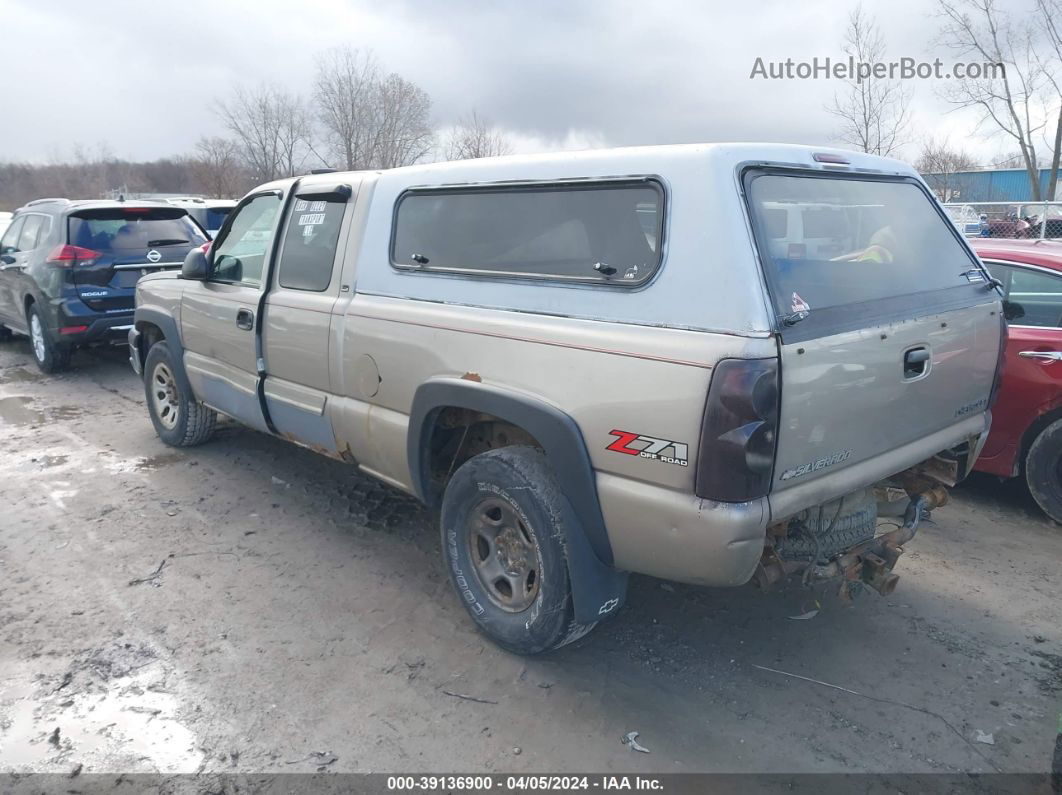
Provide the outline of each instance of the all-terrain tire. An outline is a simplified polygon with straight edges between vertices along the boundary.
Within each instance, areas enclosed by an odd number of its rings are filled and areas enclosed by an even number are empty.
[[[1030,446],[1025,458],[1025,475],[1029,490],[1034,499],[1044,512],[1056,522],[1062,524],[1062,418],[1043,429]]]
[[[877,521],[877,505],[872,498],[852,505],[851,509],[845,509],[844,514],[835,518],[833,513],[827,507],[820,516],[817,511],[810,512],[811,516],[803,522],[805,532],[785,537],[780,548],[780,557],[792,560],[812,560],[816,558],[821,564],[842,552],[875,536]]]
[[[522,655],[536,654],[560,647],[587,634],[597,623],[581,624],[575,621],[565,542],[570,532],[581,532],[574,512],[543,453],[527,445],[496,449],[475,456],[459,467],[447,485],[442,503],[440,528],[444,555],[454,588],[477,627],[501,647]],[[506,578],[517,581],[505,593]]]
[[[68,368],[73,350],[68,346],[58,344],[47,327],[35,303],[31,304],[27,311],[27,325],[30,331],[30,339],[34,360],[38,367],[42,372],[50,374],[60,372]]]
[[[198,401],[181,386],[181,381],[177,379],[173,356],[164,340],[151,346],[146,358],[144,368],[144,382],[149,414],[159,438],[166,444],[176,447],[189,447],[203,444],[211,438],[216,426],[217,416],[216,412]]]

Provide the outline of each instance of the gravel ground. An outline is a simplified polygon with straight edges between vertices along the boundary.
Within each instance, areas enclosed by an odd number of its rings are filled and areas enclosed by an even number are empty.
[[[523,659],[498,650],[473,630],[444,576],[432,517],[410,499],[358,474],[351,467],[230,423],[205,447],[179,452],[161,445],[148,421],[142,390],[119,349],[77,354],[72,372],[53,378],[38,374],[24,340],[0,345],[0,771],[103,772],[605,771],[620,772],[1043,772],[1050,769],[1062,696],[1062,642],[1058,607],[1062,529],[1041,516],[1019,486],[976,476],[923,528],[899,564],[900,586],[888,599],[869,593],[845,608],[829,592],[700,589],[634,577],[628,607],[586,639],[542,658]],[[620,740],[630,730],[651,753],[633,753]],[[791,620],[817,606],[820,612],[811,620]]]

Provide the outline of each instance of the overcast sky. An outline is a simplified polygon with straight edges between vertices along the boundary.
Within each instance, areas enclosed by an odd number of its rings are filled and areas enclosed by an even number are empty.
[[[149,159],[191,151],[198,137],[223,132],[210,104],[237,85],[269,82],[310,93],[315,54],[341,43],[374,50],[383,66],[419,84],[433,99],[433,121],[441,128],[474,108],[506,130],[521,151],[603,145],[732,140],[763,140],[821,144],[834,142],[837,123],[822,107],[842,84],[832,80],[763,81],[748,78],[756,57],[773,60],[839,57],[849,4],[838,0],[689,2],[475,2],[471,0],[371,3],[358,0],[125,2],[117,0],[0,0],[4,71],[0,84],[0,160],[44,161],[68,158],[76,144],[95,149],[101,142],[118,158]],[[938,25],[926,0],[866,0],[863,8],[879,22],[891,57],[952,61],[954,55],[933,43]],[[936,96],[938,81],[910,81],[914,90],[911,156],[925,134],[946,135],[987,161],[1010,149],[1002,139],[984,140],[971,132],[977,117],[953,110]]]

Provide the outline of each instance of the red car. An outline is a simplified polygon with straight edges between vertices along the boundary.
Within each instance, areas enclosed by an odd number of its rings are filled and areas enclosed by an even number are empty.
[[[977,239],[970,242],[993,276],[1003,283],[1009,331],[1001,388],[994,408],[991,432],[974,469],[1011,479],[1024,473],[1030,492],[1042,509],[1057,522],[1062,523],[1062,242],[1034,240]]]

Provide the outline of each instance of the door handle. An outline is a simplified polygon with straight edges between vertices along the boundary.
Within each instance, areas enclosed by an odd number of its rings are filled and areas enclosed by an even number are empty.
[[[254,318],[254,313],[247,309],[242,308],[237,311],[236,320],[237,327],[244,330],[249,330],[253,328]]]
[[[1040,359],[1048,361],[1062,361],[1062,351],[1022,351],[1017,354],[1021,357],[1026,358]]]
[[[905,353],[903,367],[905,378],[910,379],[916,378],[926,373],[930,357],[930,353],[928,349],[923,347],[909,350]]]

